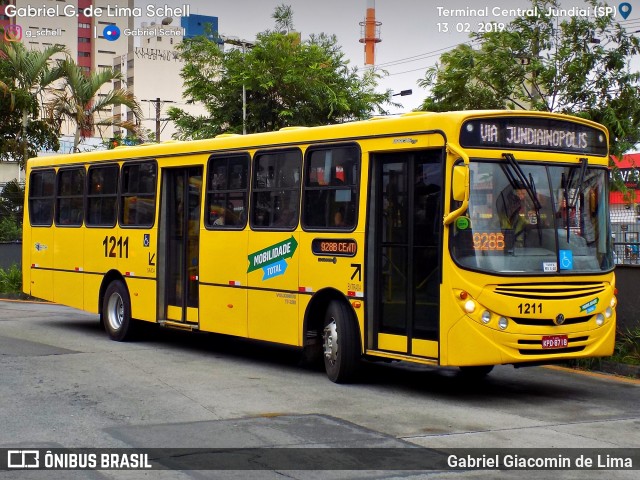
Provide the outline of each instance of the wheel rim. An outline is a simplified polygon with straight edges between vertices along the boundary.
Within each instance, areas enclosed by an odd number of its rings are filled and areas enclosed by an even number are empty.
[[[324,351],[325,359],[333,365],[337,361],[338,347],[338,334],[335,320],[333,318],[330,323],[325,326],[323,333],[324,347]]]
[[[110,327],[114,330],[118,330],[122,325],[124,318],[124,303],[121,296],[117,293],[113,293],[109,299],[107,311],[107,317]]]

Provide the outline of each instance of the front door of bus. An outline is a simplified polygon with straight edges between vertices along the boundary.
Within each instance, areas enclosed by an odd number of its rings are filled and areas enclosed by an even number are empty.
[[[162,275],[159,286],[161,290],[159,297],[164,299],[165,320],[197,324],[199,299],[198,285],[199,273],[199,243],[202,179],[203,168],[199,166],[186,168],[164,169],[163,177],[161,229],[160,237],[163,241],[160,250],[164,256],[160,259],[162,266],[158,274]]]
[[[374,331],[373,348],[435,358],[438,354],[437,345],[439,330],[440,261],[442,218],[442,172],[443,150],[438,149],[418,151],[379,154],[374,156],[374,194],[371,200],[375,217],[375,232],[373,236],[375,255],[375,288],[373,327]]]

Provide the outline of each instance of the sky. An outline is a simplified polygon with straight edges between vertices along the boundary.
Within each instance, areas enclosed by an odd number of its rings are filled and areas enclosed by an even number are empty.
[[[392,90],[397,93],[410,88],[413,95],[393,97],[403,105],[392,112],[399,113],[409,111],[421,105],[428,92],[418,86],[418,81],[423,77],[427,68],[436,64],[440,54],[463,42],[469,41],[469,33],[477,31],[492,22],[509,23],[514,16],[500,14],[495,16],[495,10],[529,8],[531,4],[528,0],[373,0],[376,11],[376,20],[381,22],[380,31],[381,42],[376,45],[376,67],[387,75],[379,81],[379,91]],[[150,3],[160,6],[168,5],[174,7],[187,3],[191,6],[191,13],[218,16],[220,34],[251,40],[260,32],[274,27],[274,21],[271,17],[277,5],[283,4],[292,6],[294,28],[306,38],[313,33],[335,34],[351,66],[364,68],[364,45],[358,41],[362,37],[360,22],[364,21],[368,0],[189,0],[135,0],[135,5],[143,8]],[[607,2],[610,6],[616,8],[616,19],[634,30],[640,30],[640,0],[626,0],[631,7],[625,20],[617,9],[622,2]],[[488,9],[487,16],[464,16],[446,15],[446,9],[467,9]],[[561,0],[561,6],[565,9],[575,6],[586,7],[586,2],[579,0]],[[163,19],[143,18],[136,21],[159,21]]]

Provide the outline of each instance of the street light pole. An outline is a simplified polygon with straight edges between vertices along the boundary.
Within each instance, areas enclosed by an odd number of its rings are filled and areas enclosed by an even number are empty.
[[[245,83],[243,80],[242,89],[242,109],[243,131],[243,135],[246,135],[246,88]],[[244,60],[246,49],[246,43],[243,42],[242,45],[243,60],[243,64],[244,64]]]
[[[233,45],[242,47],[243,62],[247,48],[252,48],[255,44],[246,40],[240,39],[236,37],[229,37],[222,35],[220,37],[224,43],[227,43]],[[246,135],[246,86],[243,80],[242,89],[242,113],[243,131],[243,135]]]

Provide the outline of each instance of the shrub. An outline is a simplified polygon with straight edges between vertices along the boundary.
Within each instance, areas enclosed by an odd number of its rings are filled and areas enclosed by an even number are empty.
[[[22,291],[22,274],[21,269],[15,264],[7,269],[0,269],[0,293],[20,294]]]
[[[11,217],[7,216],[0,220],[0,241],[14,241],[22,239],[22,230],[19,224]]]
[[[635,327],[617,331],[615,350],[611,360],[622,363],[636,365],[640,365],[640,327]]]

